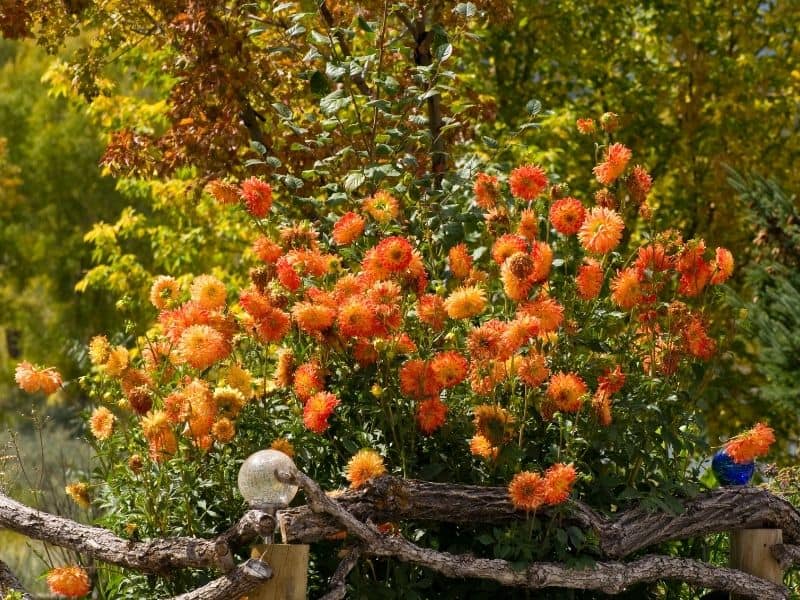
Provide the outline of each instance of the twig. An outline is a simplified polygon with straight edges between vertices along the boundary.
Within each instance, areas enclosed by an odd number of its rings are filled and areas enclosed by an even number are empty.
[[[781,568],[786,569],[794,565],[800,564],[800,546],[785,544],[778,544],[771,546],[770,550],[773,556],[780,564]]]
[[[329,592],[323,596],[320,600],[343,600],[346,596],[347,589],[346,580],[349,574],[358,562],[362,553],[360,546],[352,546],[347,552],[335,571],[331,578],[329,586]]]
[[[175,568],[216,568],[223,571],[230,570],[234,567],[229,545],[260,535],[265,528],[264,519],[253,511],[246,513],[241,522],[224,534],[215,539],[209,540],[187,537],[168,538],[137,542],[120,538],[105,529],[89,526],[45,512],[32,509],[0,493],[0,527],[15,531],[28,537],[82,553],[108,563],[144,572],[163,573]]]
[[[650,510],[638,507],[621,512],[613,519],[605,516],[580,501],[571,501],[559,514],[564,522],[597,533],[602,553],[609,558],[618,559],[659,543],[740,529],[769,526],[782,528],[787,543],[800,543],[800,514],[789,502],[764,490],[755,488],[720,488],[685,501],[683,513],[679,514]],[[386,476],[373,480],[358,490],[349,491],[337,497],[338,503],[360,520],[377,522],[410,520],[461,523],[501,524],[528,518],[524,512],[516,511],[510,502],[505,488],[425,482]],[[310,543],[324,539],[342,530],[340,524],[323,514],[315,514],[309,506],[279,511],[278,518],[287,543]],[[540,515],[548,519],[549,513],[545,511]]]
[[[548,587],[558,587],[601,591],[605,593],[618,593],[633,585],[667,579],[677,579],[694,585],[736,593],[766,600],[782,600],[788,598],[788,590],[784,587],[736,570],[709,565],[695,560],[662,556],[646,556],[630,563],[611,562],[597,563],[592,567],[580,570],[553,563],[531,563],[525,570],[519,570],[506,560],[476,558],[470,555],[455,555],[422,548],[398,536],[383,536],[373,527],[360,521],[335,501],[324,493],[317,483],[299,471],[295,476],[296,483],[304,490],[310,506],[316,512],[326,512],[352,535],[362,541],[364,553],[377,556],[390,557],[420,565],[449,577],[458,578],[477,578],[495,581],[503,585],[538,589]]]
[[[4,597],[11,592],[17,592],[22,595],[23,600],[33,600],[33,598],[22,586],[18,579],[10,569],[7,564],[0,560],[0,596]]]
[[[333,16],[326,4],[325,0],[319,0],[319,10],[325,22],[330,29],[335,29],[335,21]],[[343,56],[347,57],[351,57],[351,50],[347,41],[343,34],[339,30],[335,30],[333,34],[338,43]],[[361,93],[366,96],[370,96],[371,92],[361,73],[355,73],[351,78],[358,88]]]
[[[251,592],[272,577],[273,571],[267,563],[254,559],[249,559],[235,570],[205,585],[190,592],[175,597],[171,600],[229,600]]]

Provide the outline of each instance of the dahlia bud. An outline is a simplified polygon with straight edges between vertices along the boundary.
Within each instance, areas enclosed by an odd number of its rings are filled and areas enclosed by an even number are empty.
[[[605,188],[604,188],[595,192],[595,201],[598,206],[609,209],[614,210],[617,208],[617,202],[615,197],[611,191]]]
[[[612,133],[618,129],[619,125],[619,115],[615,113],[611,112],[606,112],[601,116],[600,121],[601,126],[605,132]]]
[[[133,473],[137,474],[142,471],[143,465],[143,461],[142,457],[138,454],[133,454],[128,461],[128,467]]]
[[[566,183],[553,184],[550,191],[552,201],[553,200],[556,200],[565,196],[569,194],[569,187]]]

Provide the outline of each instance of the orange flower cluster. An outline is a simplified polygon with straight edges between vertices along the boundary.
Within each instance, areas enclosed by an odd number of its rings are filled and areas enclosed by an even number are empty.
[[[619,257],[629,206],[644,211],[654,181],[640,164],[630,168],[632,153],[624,144],[611,143],[593,173],[603,188],[582,200],[568,195],[566,185],[550,184],[547,172],[539,165],[522,165],[510,171],[507,189],[497,176],[479,172],[474,182],[475,204],[483,210],[483,230],[458,243],[418,242],[419,230],[407,226],[400,199],[382,189],[338,217],[284,225],[269,223],[271,234],[258,236],[245,258],[251,261],[250,284],[237,291],[238,301],[229,307],[228,288],[212,275],[200,275],[187,284],[164,275],[152,283],[151,302],[160,312],[155,336],[141,352],[111,346],[105,338],[94,339],[89,352],[99,372],[116,381],[140,424],[153,461],[173,455],[182,436],[200,449],[231,442],[236,436],[236,419],[258,384],[259,394],[291,399],[306,428],[319,435],[329,431],[337,407],[353,394],[345,381],[363,381],[366,401],[383,404],[378,410],[360,413],[400,415],[425,435],[460,430],[446,422],[471,411],[474,428],[469,451],[485,460],[496,460],[531,419],[550,420],[556,412],[579,413],[589,401],[601,425],[612,423],[612,401],[627,380],[617,357],[602,356],[599,364],[613,365],[599,376],[594,391],[589,388],[600,371],[582,349],[597,315],[609,315],[634,338],[634,360],[648,373],[674,374],[683,359],[708,359],[717,348],[700,313],[675,299],[676,293],[689,299],[732,276],[734,263],[731,253],[719,247],[709,259],[702,239],[685,243],[672,234],[657,235],[630,257]],[[577,476],[573,465],[555,465],[544,474],[522,472],[508,488],[515,506],[528,510],[565,501]],[[237,185],[213,181],[208,191],[224,204],[240,203],[257,220],[269,215],[273,192],[268,183],[252,178]],[[382,459],[374,450],[363,450],[351,458],[344,473],[353,488],[386,471]],[[236,356],[251,356],[255,346],[274,362],[274,371],[252,383],[246,370],[229,364],[236,344]],[[93,412],[89,428],[100,441],[113,435],[115,415],[101,407]],[[446,258],[448,271],[428,272],[422,254],[434,261]],[[582,134],[597,134],[599,125],[590,118],[577,122]],[[599,121],[605,132],[617,129],[618,118],[610,112]],[[565,347],[580,354],[575,362],[564,361],[559,353]],[[631,312],[623,326],[619,310]],[[524,401],[504,403],[511,396]],[[539,414],[529,414],[532,402]]]
[[[371,479],[382,475],[386,473],[386,468],[382,457],[376,451],[369,449],[362,449],[353,456],[348,463],[345,469],[345,474],[346,478],[350,483],[350,487],[354,489],[361,487]]]
[[[606,148],[603,162],[597,165],[593,170],[598,182],[607,186],[612,184],[624,171],[628,164],[632,155],[631,150],[622,144],[618,143],[614,143]]]
[[[79,566],[68,566],[66,567],[59,567],[52,569],[47,573],[46,580],[51,593],[68,598],[82,598],[89,594],[91,587],[89,576],[85,570]]]
[[[316,433],[321,434],[325,432],[329,425],[328,421],[334,410],[341,403],[335,395],[328,392],[317,392],[308,399],[305,404],[303,410],[303,422],[308,429]]]
[[[61,387],[63,383],[62,377],[56,369],[52,367],[48,368],[36,368],[30,362],[22,361],[16,366],[15,373],[15,380],[21,389],[29,393],[35,393],[40,391],[48,395],[53,393]]]
[[[616,365],[613,369],[607,369],[603,375],[598,378],[598,385],[592,399],[592,407],[601,425],[608,426],[612,423],[612,415],[611,411],[612,403],[612,396],[623,388],[626,378],[620,366]]]
[[[264,218],[268,213],[272,205],[273,198],[271,185],[257,178],[253,177],[242,182],[240,188],[240,193],[248,212],[255,218]]]
[[[769,450],[770,446],[775,442],[774,430],[770,427],[763,423],[757,423],[753,428],[733,438],[726,443],[724,448],[726,453],[733,459],[733,461],[740,464],[752,462],[757,457],[765,456]]]
[[[567,500],[572,490],[573,485],[577,478],[577,473],[572,464],[557,463],[549,468],[542,477],[539,473],[524,471],[516,474],[509,485],[508,490],[511,501],[516,509],[531,512],[545,505],[555,505],[560,504]]]
[[[548,183],[548,178],[544,169],[537,165],[529,165],[531,164],[514,168],[509,175],[509,187],[512,195],[516,198],[528,201],[535,200],[545,189]]]

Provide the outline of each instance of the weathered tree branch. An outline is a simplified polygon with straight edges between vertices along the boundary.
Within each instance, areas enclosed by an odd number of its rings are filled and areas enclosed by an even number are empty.
[[[0,527],[21,533],[32,539],[39,540],[85,554],[108,563],[144,572],[163,573],[176,568],[215,568],[224,571],[234,568],[229,543],[257,534],[259,525],[264,519],[247,512],[243,523],[216,539],[210,540],[185,537],[167,538],[138,542],[122,539],[105,529],[84,525],[68,519],[30,508],[0,493]]]
[[[725,488],[705,493],[685,502],[685,510],[679,515],[633,508],[610,519],[578,501],[571,501],[561,519],[597,533],[604,556],[614,559],[580,571],[555,563],[533,563],[521,572],[506,561],[443,553],[419,547],[399,536],[384,536],[370,523],[383,521],[430,520],[457,523],[503,523],[528,517],[511,506],[504,488],[431,483],[384,476],[355,491],[346,492],[332,499],[309,477],[299,472],[296,480],[304,488],[309,505],[279,512],[278,517],[285,541],[314,542],[344,530],[360,544],[345,557],[331,581],[329,600],[340,598],[346,589],[345,579],[361,553],[383,557],[392,557],[429,568],[446,576],[489,579],[505,585],[532,588],[563,587],[616,593],[633,584],[673,578],[694,585],[765,598],[786,598],[786,589],[741,572],[683,558],[649,555],[626,564],[616,559],[658,543],[737,529],[768,526],[781,528],[788,543],[772,547],[772,552],[784,567],[800,562],[800,547],[795,545],[800,538],[800,515],[790,503],[764,490],[749,488]],[[231,548],[274,531],[275,520],[261,511],[249,511],[235,525],[215,539],[171,538],[139,542],[125,540],[104,529],[84,525],[28,507],[0,494],[0,526],[34,538],[83,553],[103,561],[143,572],[162,573],[175,568],[218,568],[228,574],[197,590],[179,597],[183,600],[213,600],[246,594],[272,575],[269,566],[253,559],[234,569]],[[19,584],[5,565],[0,563],[0,589]]]
[[[571,500],[565,521],[596,533],[604,556],[617,559],[659,543],[738,529],[768,526],[783,529],[785,539],[790,542],[800,541],[800,513],[787,501],[762,489],[729,487],[711,491],[685,502],[685,511],[679,515],[636,508],[623,512],[615,518],[608,518],[581,502]],[[433,483],[385,476],[370,482],[359,490],[345,492],[336,498],[337,502],[361,521],[371,520],[375,522],[413,520],[458,523],[504,523],[528,518],[524,512],[516,511],[509,501],[506,488]],[[285,541],[289,543],[310,543],[332,536],[341,530],[340,524],[323,514],[315,514],[310,507],[304,506],[279,512],[278,518]],[[539,513],[547,519],[547,511]]]
[[[488,579],[505,585],[536,589],[548,587],[559,587],[601,591],[607,593],[618,593],[635,584],[668,579],[676,579],[698,586],[726,591],[766,600],[789,598],[786,588],[736,570],[709,565],[695,560],[662,556],[646,556],[630,563],[611,562],[597,563],[591,568],[580,570],[553,563],[532,563],[524,570],[518,570],[505,560],[476,558],[469,555],[455,555],[422,548],[399,536],[384,536],[373,527],[357,519],[335,500],[325,494],[315,481],[299,472],[295,479],[302,488],[313,511],[327,513],[351,534],[363,543],[363,551],[371,555],[389,557],[424,566],[449,577]]]
[[[4,597],[11,592],[15,591],[21,594],[24,600],[33,600],[33,598],[22,586],[18,579],[10,569],[7,564],[0,560],[0,597]]]
[[[272,577],[273,572],[270,566],[264,562],[254,559],[249,559],[236,569],[209,583],[188,593],[177,596],[171,600],[229,600],[233,598],[237,598],[254,590]]]
[[[335,20],[333,15],[324,0],[319,0],[319,11],[328,27],[335,30]],[[334,31],[333,35],[336,39],[338,43],[343,56],[347,57],[351,57],[351,50],[345,36],[339,31]],[[371,96],[371,92],[366,82],[360,73],[351,74],[351,79],[356,85],[361,93],[366,96]]]
[[[786,569],[794,565],[800,564],[800,546],[784,544],[775,544],[770,549],[773,556],[779,563],[782,568]]]
[[[320,600],[343,600],[346,596],[347,589],[346,584],[347,577],[358,562],[362,554],[362,549],[358,546],[353,546],[348,550],[332,576],[330,581],[329,592],[323,596]]]

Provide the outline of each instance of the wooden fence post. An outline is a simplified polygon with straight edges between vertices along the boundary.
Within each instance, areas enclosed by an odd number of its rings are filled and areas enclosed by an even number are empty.
[[[744,529],[730,532],[730,566],[734,568],[777,584],[783,584],[783,570],[780,564],[773,556],[770,550],[771,546],[782,543],[782,529]],[[731,594],[732,599],[738,599],[744,597]]]
[[[255,591],[248,594],[248,600],[306,600],[309,556],[309,546],[298,544],[271,544],[258,546],[253,549],[253,557],[261,558],[272,567],[273,575],[269,581]]]

